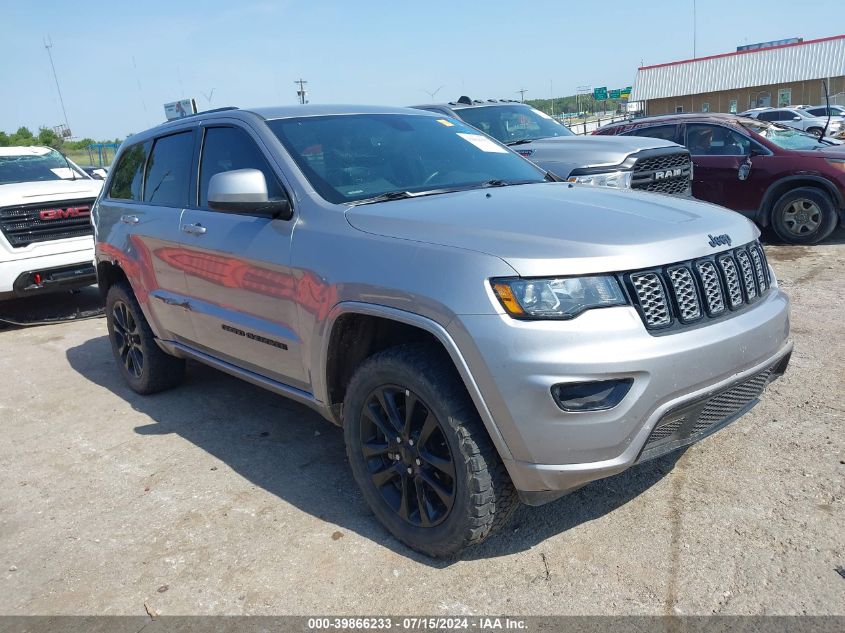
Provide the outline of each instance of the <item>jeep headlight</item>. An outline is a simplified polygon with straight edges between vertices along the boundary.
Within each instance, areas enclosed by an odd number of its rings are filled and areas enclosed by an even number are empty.
[[[572,319],[588,309],[622,305],[628,303],[616,278],[612,276],[588,276],[584,277],[540,279],[491,279],[493,291],[509,315],[516,318],[527,319]]]
[[[609,172],[602,172],[589,174],[570,176],[566,182],[577,184],[606,187],[621,189],[631,188],[632,176],[632,171],[611,171]]]

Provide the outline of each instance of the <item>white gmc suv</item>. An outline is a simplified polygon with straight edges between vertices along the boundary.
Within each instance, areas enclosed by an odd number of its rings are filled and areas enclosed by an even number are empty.
[[[96,282],[96,276],[93,264],[93,245],[90,209],[102,186],[102,181],[92,179],[59,152],[48,147],[0,147],[0,300],[54,290],[78,288]]]

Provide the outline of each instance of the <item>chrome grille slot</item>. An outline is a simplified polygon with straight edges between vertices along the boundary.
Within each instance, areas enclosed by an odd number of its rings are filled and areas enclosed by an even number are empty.
[[[759,247],[755,245],[750,248],[750,255],[753,262],[757,283],[761,294],[767,290],[768,286],[768,280],[762,255]]]
[[[738,308],[744,302],[738,271],[734,259],[729,255],[722,255],[716,258],[723,273],[727,290],[727,295],[729,304],[732,309]]]
[[[750,256],[746,250],[738,250],[737,257],[742,275],[742,279],[747,298],[749,302],[755,299],[757,295],[757,291],[754,273]]]
[[[701,317],[701,310],[693,276],[688,269],[684,267],[669,269],[668,274],[675,296],[680,314],[679,315],[681,321],[686,322],[695,321]]]
[[[662,282],[656,273],[631,274],[631,280],[648,327],[659,327],[669,325],[671,321],[670,312]]]
[[[697,263],[697,268],[702,282],[703,292],[709,313],[713,316],[722,314],[725,310],[725,304],[723,291],[718,272],[713,262],[709,261],[705,261]]]

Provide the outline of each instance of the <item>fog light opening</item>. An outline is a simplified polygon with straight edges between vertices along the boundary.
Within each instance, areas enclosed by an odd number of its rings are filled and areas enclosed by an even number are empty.
[[[629,391],[633,383],[632,378],[595,381],[572,383],[560,383],[552,386],[551,393],[557,405],[564,411],[574,412],[598,411],[611,409],[619,404]]]

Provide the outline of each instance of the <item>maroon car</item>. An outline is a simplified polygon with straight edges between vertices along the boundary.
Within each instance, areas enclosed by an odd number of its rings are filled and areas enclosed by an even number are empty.
[[[594,134],[644,136],[664,139],[685,145],[691,152],[694,168],[692,191],[695,197],[741,212],[761,226],[769,226],[786,242],[797,244],[814,244],[828,236],[840,221],[845,223],[845,146],[837,145],[800,131],[749,118],[734,115],[705,113],[651,117],[610,125],[597,130]]]

